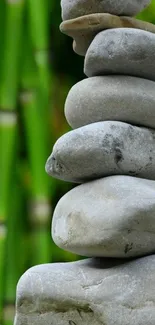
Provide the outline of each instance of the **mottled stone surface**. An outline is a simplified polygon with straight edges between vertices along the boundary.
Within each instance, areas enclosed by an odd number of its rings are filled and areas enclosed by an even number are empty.
[[[147,126],[155,128],[155,82],[139,78],[127,76],[99,76],[82,80],[72,87],[67,97],[65,105],[65,115],[68,122],[72,128],[76,128],[95,122],[110,120],[114,120],[126,122],[133,124]]]
[[[92,259],[71,263],[42,265],[34,267],[25,273],[18,284],[17,293],[17,313],[14,325],[88,325],[155,325],[155,256],[153,255],[128,262],[120,261],[116,259]]]
[[[62,14],[62,18],[63,20],[72,19],[81,16],[89,14],[98,13],[103,13],[105,12],[117,15],[124,15],[133,16],[140,12],[142,10],[147,6],[149,5],[150,1],[151,0],[61,0]]]
[[[81,182],[105,176],[122,174],[126,174],[151,179],[155,179],[155,130],[133,126],[132,125],[120,122],[106,121],[91,124],[69,132],[58,139],[53,148],[53,151],[46,164],[46,172],[50,175],[63,180],[75,182]]]
[[[97,34],[101,31],[106,29],[117,28],[136,28],[144,30],[155,33],[155,25],[148,22],[143,21],[130,17],[123,16],[121,17],[113,15],[107,13],[103,14],[97,14],[93,14],[84,16],[77,18],[65,21],[61,23],[60,28],[61,32],[73,38],[74,40],[73,44],[73,48],[76,53],[80,55],[85,55],[92,41]]]
[[[52,227],[52,237],[56,244],[63,249],[85,256],[118,257],[124,258],[144,255],[155,252],[155,182],[153,181],[127,176],[111,176],[80,185],[75,188],[62,197],[58,203],[54,212]]]
[[[126,28],[120,28],[116,29],[112,29],[106,30],[101,32],[96,36],[88,49],[85,59],[84,70],[85,74],[89,77],[98,75],[119,74],[131,75],[148,79],[155,80],[155,71],[154,67],[155,57],[155,34],[148,32],[136,29]]]

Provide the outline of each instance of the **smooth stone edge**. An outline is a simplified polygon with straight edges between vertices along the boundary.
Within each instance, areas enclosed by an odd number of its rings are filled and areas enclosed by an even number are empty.
[[[106,84],[110,85],[109,90],[112,84],[114,83],[118,83],[118,87],[121,87],[121,83],[123,83],[123,86],[125,81],[128,84],[129,81],[129,86],[131,90],[131,82],[137,81],[137,83],[141,84],[141,86],[149,88],[151,88],[150,97],[147,98],[152,98],[153,94],[153,89],[155,89],[155,81],[142,78],[133,76],[125,75],[105,75],[103,76],[94,76],[89,78],[85,78],[81,80],[72,86],[69,91],[65,101],[64,107],[64,111],[65,117],[68,123],[71,127],[72,129],[76,129],[93,123],[110,120],[112,119],[112,117],[98,120],[90,121],[90,119],[87,123],[81,124],[74,124],[73,120],[72,115],[79,116],[81,111],[82,106],[85,106],[84,102],[86,97],[83,96],[88,94],[85,90],[83,93],[83,89],[87,89],[86,88],[90,90],[90,86],[87,85],[91,82],[93,87],[93,78],[95,86],[97,86],[97,80],[98,78],[98,82],[103,79],[104,83],[103,87],[107,88],[106,87]],[[135,126],[145,127],[150,128],[155,128],[155,123],[150,125],[150,123],[142,124],[145,122],[141,123],[138,123],[137,121],[121,119],[118,116],[118,119],[114,118],[113,121],[126,122],[124,123],[132,124]],[[78,101],[76,98],[76,92],[80,94],[80,88],[82,88],[82,95]],[[140,89],[140,86],[136,87],[134,84],[133,88],[134,92],[135,92]],[[74,106],[73,108],[73,103],[80,106],[80,109],[76,110]],[[148,111],[147,105],[144,106],[146,106],[144,112]],[[99,111],[96,107],[94,110],[94,114],[95,116],[95,111]],[[118,97],[121,101],[121,96],[118,95]],[[136,110],[133,106],[133,111]],[[88,117],[89,119],[89,114],[86,114]],[[155,95],[154,98],[154,103],[155,101]],[[92,91],[93,95],[94,91]],[[154,109],[155,111],[155,107],[154,105]],[[76,121],[75,117],[74,121]],[[128,92],[128,90],[125,91]],[[113,93],[116,94],[116,92]],[[85,82],[85,87],[84,85]],[[140,114],[139,117],[140,119]],[[78,120],[79,122],[79,117]]]

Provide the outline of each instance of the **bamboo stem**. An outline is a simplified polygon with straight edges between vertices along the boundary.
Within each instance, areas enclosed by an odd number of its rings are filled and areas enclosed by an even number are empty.
[[[5,12],[4,37],[4,42],[1,65],[0,104],[0,148],[1,152],[0,167],[0,218],[1,228],[5,229],[3,232],[3,243],[0,254],[2,256],[2,260],[0,264],[0,287],[2,287],[5,281],[4,275],[6,275],[3,270],[5,245],[6,241],[6,225],[8,214],[8,205],[11,187],[11,177],[14,167],[13,162],[16,151],[15,147],[17,126],[17,118],[16,113],[18,84],[18,74],[20,51],[20,47],[23,16],[24,0],[19,0],[13,1],[9,0],[5,0]],[[0,322],[2,322],[2,309],[4,294],[3,289],[0,293]]]
[[[23,14],[24,4],[24,0],[6,0],[6,17],[5,30],[4,39],[5,39],[3,55],[2,83],[1,88],[1,99],[0,101],[1,109],[7,110],[11,110],[16,108],[17,93],[19,76],[20,56],[21,55],[20,50],[21,46],[20,45],[22,32]]]
[[[16,165],[14,175],[12,178],[12,185],[11,196],[9,202],[8,214],[7,223],[7,228],[8,230],[6,244],[6,264],[5,268],[6,270],[5,293],[4,323],[5,325],[9,325],[13,324],[14,314],[15,308],[14,304],[15,302],[16,286],[19,278],[21,274],[21,257],[23,253],[22,250],[22,226],[23,228],[22,222],[23,218],[22,214],[23,202],[22,204],[23,198],[23,188],[18,176],[18,164],[16,168]],[[17,167],[17,172],[15,171]]]
[[[47,101],[46,105],[47,104],[48,106],[49,98],[50,75],[49,72],[48,54],[49,42],[49,33],[48,35],[49,29],[48,30],[49,24],[49,12],[50,14],[49,7],[49,1],[47,0],[28,0],[29,16],[30,30],[33,47],[33,53],[38,71],[39,82],[40,86],[40,92],[43,96],[43,100]]]
[[[1,72],[2,68],[3,60],[2,58],[3,54],[3,48],[2,44],[4,44],[4,33],[5,21],[5,17],[6,11],[5,9],[6,5],[5,0],[1,0],[0,3],[0,46],[1,44],[0,49],[0,72]],[[1,73],[0,74],[0,88],[1,86],[1,79],[2,77]]]
[[[2,234],[1,241],[3,241],[1,248],[0,254],[1,258],[0,267],[0,288],[3,288],[3,290],[0,290],[0,307],[1,313],[3,308],[2,309],[4,298],[4,281],[5,283],[4,275],[4,271],[5,257],[4,259],[5,253],[5,247],[7,231],[7,225],[6,225],[8,213],[9,199],[11,187],[11,183],[10,180],[12,171],[14,167],[13,164],[13,159],[15,151],[16,133],[17,123],[16,112],[11,112],[9,113],[4,111],[0,111],[0,142],[1,154],[2,154],[0,162],[0,173],[1,173],[0,177],[1,181],[0,194],[0,225],[1,230],[0,233]],[[2,318],[2,312],[0,317]]]
[[[30,214],[32,233],[31,239],[33,248],[32,255],[32,264],[48,262],[50,258],[50,240],[49,223],[51,218],[50,197],[50,185],[48,176],[46,175],[44,166],[46,161],[49,149],[48,149],[47,126],[48,116],[46,111],[42,107],[42,102],[40,99],[40,89],[38,72],[33,55],[30,39],[28,39],[26,43],[25,54],[25,58],[23,68],[22,87],[23,89],[20,97],[22,106],[23,119],[26,133],[28,155],[29,159],[31,176],[31,183]]]

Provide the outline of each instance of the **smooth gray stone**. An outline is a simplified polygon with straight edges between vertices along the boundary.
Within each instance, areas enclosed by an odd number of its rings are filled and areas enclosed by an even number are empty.
[[[117,28],[103,31],[96,35],[96,36],[89,47],[85,57],[84,70],[85,73],[88,77],[100,75],[119,74],[131,75],[148,79],[155,80],[155,34],[145,31],[132,28]]]
[[[65,115],[68,122],[72,128],[77,128],[92,123],[101,121],[112,120],[127,122],[133,124],[146,126],[155,128],[155,82],[139,78],[127,76],[99,76],[82,80],[72,87],[67,97],[65,105]]]
[[[134,126],[121,122],[106,121],[91,124],[69,132],[59,138],[53,148],[53,151],[46,164],[46,170],[49,175],[64,180],[78,183],[105,176],[114,175],[131,175],[155,180],[155,130]]]
[[[149,180],[137,178],[129,176],[111,176],[83,184],[74,188],[61,198],[56,207],[54,212],[52,226],[52,237],[57,246],[83,256],[114,257],[125,258],[145,255],[155,252],[155,182]]]
[[[32,268],[25,273],[20,280],[17,289],[17,311],[14,325],[110,325],[155,325],[155,255],[150,256],[127,262],[114,259],[89,259],[82,261],[67,263],[41,265]]]
[[[141,11],[150,4],[151,0],[61,0],[62,15],[62,19],[65,20],[76,18],[84,15],[96,13],[108,13],[118,15],[122,15],[133,16],[140,12]]]

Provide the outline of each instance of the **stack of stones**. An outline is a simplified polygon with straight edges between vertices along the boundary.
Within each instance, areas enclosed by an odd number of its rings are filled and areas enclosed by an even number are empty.
[[[53,239],[58,246],[64,249],[90,258],[81,261],[70,263],[50,264],[33,267],[24,274],[19,282],[17,292],[17,312],[15,320],[16,325],[127,325],[155,325],[155,254],[155,195],[155,33],[155,26],[145,22],[141,22],[131,17],[148,5],[149,0],[62,0],[62,16],[64,21],[61,25],[61,30],[74,38],[73,47],[79,55],[85,55],[84,70],[88,78],[78,83],[70,90],[65,105],[65,114],[68,122],[74,130],[61,137],[56,143],[46,165],[47,172],[54,177],[64,180],[82,184],[77,186],[63,197],[59,202],[54,213],[52,229]]]

